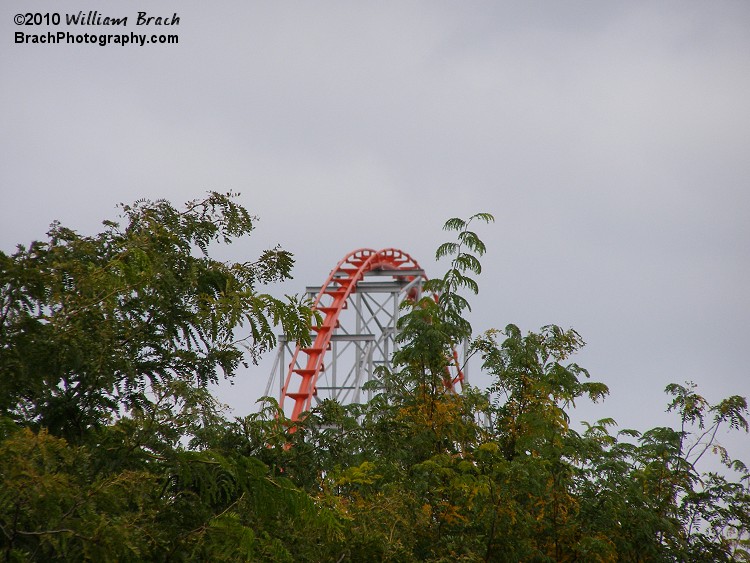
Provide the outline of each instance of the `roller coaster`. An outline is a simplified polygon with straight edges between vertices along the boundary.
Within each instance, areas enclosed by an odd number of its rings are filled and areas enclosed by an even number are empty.
[[[323,321],[312,327],[312,344],[304,348],[282,335],[265,394],[278,393],[280,406],[291,420],[297,420],[323,399],[334,399],[343,404],[362,402],[371,398],[372,391],[363,389],[364,384],[373,379],[377,366],[391,367],[391,356],[398,348],[398,321],[403,300],[418,300],[422,294],[422,283],[428,279],[417,261],[404,251],[393,248],[378,250],[363,248],[349,253],[336,264],[322,285],[306,287],[306,293],[313,299],[313,307]],[[451,390],[458,392],[466,377],[454,352],[452,366],[446,376],[446,381]]]

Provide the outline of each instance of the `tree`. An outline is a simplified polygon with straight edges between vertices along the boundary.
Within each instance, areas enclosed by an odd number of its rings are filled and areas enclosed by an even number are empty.
[[[279,248],[268,249],[253,262],[223,263],[208,256],[211,243],[228,243],[253,231],[255,218],[233,200],[234,195],[213,193],[178,210],[165,200],[121,206],[123,224],[105,220],[102,233],[86,237],[54,222],[47,238],[0,257],[0,544],[5,560],[63,560],[132,561],[206,557],[217,560],[245,558],[264,553],[284,558],[284,545],[252,524],[259,518],[268,524],[285,511],[285,518],[309,520],[315,511],[308,497],[289,482],[270,478],[265,464],[251,457],[221,451],[210,440],[226,422],[207,385],[234,375],[246,351],[252,360],[275,344],[275,325],[304,342],[309,337],[310,303],[291,297],[283,301],[258,291],[259,286],[289,278],[294,258]]]
[[[24,424],[31,424],[78,443],[90,429],[110,423],[123,413],[149,413],[169,403],[174,410],[206,406],[207,395],[194,392],[223,377],[232,377],[247,350],[253,359],[276,344],[272,325],[280,323],[285,331],[303,340],[309,337],[310,307],[295,298],[283,301],[257,291],[256,286],[289,278],[293,262],[291,254],[278,248],[265,251],[255,262],[224,263],[208,257],[210,243],[228,243],[253,231],[255,219],[228,195],[213,193],[203,200],[190,202],[180,211],[166,201],[141,201],[121,207],[125,225],[105,220],[103,233],[85,237],[54,222],[45,241],[35,241],[27,248],[20,245],[13,255],[0,255],[0,414]]]
[[[713,441],[721,424],[747,432],[747,402],[734,395],[712,407],[689,386],[670,385],[666,391],[674,397],[670,409],[680,413],[679,429],[655,428],[643,433],[626,429],[612,435],[613,419],[585,423],[582,430],[572,429],[570,412],[580,400],[604,401],[609,389],[570,359],[585,343],[576,331],[551,325],[525,335],[515,324],[475,337],[470,350],[482,356],[483,368],[495,378],[488,394],[467,387],[461,395],[452,394],[444,379],[452,348],[472,331],[465,315],[470,305],[460,292],[479,290],[470,274],[479,274],[484,246],[465,220],[451,219],[445,229],[458,232],[457,241],[440,245],[437,257],[452,256],[449,272],[426,286],[440,296],[406,304],[399,328],[400,350],[393,356],[393,370],[381,369],[373,387],[378,393],[368,405],[343,409],[327,403],[310,413],[295,437],[298,456],[292,463],[298,484],[348,516],[347,556],[356,561],[714,561],[747,560],[750,475],[742,461],[734,460]],[[701,473],[697,461],[714,450],[724,461],[730,474]],[[471,219],[492,220],[483,214]]]
[[[327,400],[292,425],[273,399],[245,418],[226,421],[206,385],[235,371],[245,345],[252,357],[272,345],[274,321],[303,342],[310,334],[311,310],[295,298],[283,302],[257,292],[257,285],[288,277],[292,257],[276,248],[249,264],[224,264],[208,257],[208,244],[249,233],[254,220],[229,197],[213,194],[178,211],[165,201],[123,206],[125,227],[108,221],[102,234],[87,238],[54,224],[48,240],[0,257],[0,550],[6,561],[446,561],[750,561],[750,471],[715,441],[721,427],[747,432],[747,400],[735,395],[712,405],[691,384],[667,386],[676,425],[641,431],[618,429],[611,418],[573,427],[570,413],[581,400],[604,401],[609,389],[572,360],[584,341],[576,331],[551,325],[527,334],[514,324],[473,337],[464,292],[475,293],[485,246],[470,226],[493,220],[487,213],[445,223],[457,239],[439,246],[436,257],[451,259],[447,274],[426,284],[428,297],[405,304],[391,369],[379,369],[368,404],[346,406]],[[451,384],[452,352],[460,339],[474,337],[469,348],[494,380],[489,390],[465,387],[456,395]],[[701,464],[714,453],[725,464],[725,472],[703,472]]]

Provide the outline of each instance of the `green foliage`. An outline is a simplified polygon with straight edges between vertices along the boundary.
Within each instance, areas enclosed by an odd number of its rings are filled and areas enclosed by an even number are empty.
[[[438,294],[438,314],[433,316],[443,321],[445,331],[454,345],[471,336],[471,326],[464,317],[464,312],[471,310],[469,303],[460,292],[465,289],[477,295],[479,288],[478,283],[470,275],[480,275],[482,270],[479,258],[486,253],[486,246],[474,231],[468,230],[472,222],[478,221],[486,223],[494,223],[494,217],[487,213],[478,213],[465,220],[458,218],[449,219],[444,225],[443,230],[457,232],[457,241],[442,243],[436,251],[436,258],[452,257],[450,266],[442,278],[437,278],[427,281],[424,285],[424,292]],[[428,305],[423,301],[418,307],[423,308]],[[407,314],[404,323],[408,326],[409,318]]]
[[[337,518],[322,515],[311,498],[288,481],[272,474],[259,458],[224,449],[227,422],[207,386],[222,377],[232,377],[247,351],[252,359],[275,344],[276,324],[303,341],[309,337],[310,304],[293,297],[283,301],[258,291],[259,286],[289,278],[294,259],[278,247],[264,252],[255,262],[223,263],[208,255],[213,243],[228,243],[253,231],[255,219],[229,195],[214,193],[179,210],[163,200],[121,206],[123,224],[105,220],[103,233],[87,237],[54,223],[46,240],[19,247],[11,256],[0,251],[0,549],[5,560],[67,560],[126,561],[189,559],[232,560],[294,560],[296,556],[279,537],[279,522],[298,524],[313,537],[332,537]]]
[[[721,429],[748,432],[747,401],[737,395],[712,404],[690,383],[666,387],[676,426],[620,431],[611,417],[573,427],[570,413],[581,400],[603,401],[609,390],[572,359],[585,343],[576,331],[552,325],[524,334],[515,324],[474,337],[470,347],[494,382],[487,391],[464,386],[460,395],[451,392],[449,369],[455,344],[472,335],[465,293],[476,294],[485,247],[470,224],[493,221],[487,213],[445,222],[457,238],[438,247],[437,257],[452,260],[446,274],[427,283],[426,290],[438,295],[405,304],[391,370],[381,369],[371,387],[375,396],[367,405],[343,405],[326,400],[293,426],[274,399],[265,398],[258,412],[229,422],[209,392],[207,384],[234,373],[245,346],[252,358],[272,346],[275,323],[300,339],[309,338],[310,305],[293,298],[281,301],[257,292],[257,286],[288,278],[293,261],[289,253],[273,248],[253,263],[227,264],[209,258],[210,245],[250,233],[255,220],[229,197],[213,194],[179,211],[163,200],[122,207],[125,227],[106,221],[104,233],[87,238],[54,224],[47,239],[0,258],[0,552],[6,561],[497,561],[750,561],[750,471],[715,440]],[[724,464],[724,472],[701,470],[710,455]]]
[[[313,487],[332,498],[348,518],[348,556],[357,561],[723,561],[746,559],[750,506],[748,470],[714,441],[721,426],[747,432],[747,405],[742,397],[731,397],[712,406],[691,387],[672,385],[666,389],[674,398],[670,408],[680,416],[678,429],[656,428],[643,432],[626,429],[611,434],[616,425],[610,417],[584,425],[580,432],[571,427],[571,412],[581,400],[603,401],[610,391],[570,358],[585,344],[577,332],[551,325],[525,335],[513,324],[500,331],[491,329],[473,341],[470,352],[482,356],[484,370],[494,377],[489,396],[468,387],[459,397],[448,392],[444,379],[452,348],[472,331],[465,315],[470,306],[460,292],[476,292],[477,284],[470,276],[482,272],[478,258],[487,250],[465,220],[451,219],[445,229],[459,232],[457,241],[446,242],[438,248],[437,257],[453,257],[448,273],[426,285],[440,297],[407,304],[399,326],[400,350],[393,356],[394,371],[380,370],[376,397],[353,417],[344,417],[331,429],[331,418],[316,410],[307,421],[305,443],[319,445],[315,426],[326,421],[331,432],[323,449],[334,449],[338,456],[304,454],[314,461],[310,470],[326,476]],[[697,463],[708,453],[715,452],[735,477],[699,472]]]
[[[106,220],[104,232],[94,236],[83,236],[54,222],[45,241],[35,241],[27,248],[21,245],[13,255],[0,254],[0,414],[26,424],[33,424],[78,442],[90,428],[111,422],[123,410],[134,413],[156,409],[154,397],[167,395],[177,409],[191,386],[202,388],[224,376],[231,377],[241,362],[245,348],[253,359],[275,345],[274,324],[281,324],[286,332],[309,339],[310,306],[292,297],[286,302],[256,291],[256,285],[289,278],[293,260],[289,253],[277,248],[264,252],[255,263],[223,263],[207,256],[210,243],[227,242],[252,232],[255,219],[228,195],[212,193],[205,200],[189,202],[182,211],[163,200],[121,206],[124,225]]]

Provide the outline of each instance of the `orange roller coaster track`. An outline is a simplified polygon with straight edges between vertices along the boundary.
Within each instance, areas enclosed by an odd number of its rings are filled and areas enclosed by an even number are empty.
[[[294,421],[311,409],[313,400],[322,388],[331,397],[341,400],[345,393],[351,393],[357,403],[363,379],[371,377],[374,364],[379,362],[389,366],[390,355],[395,348],[395,340],[400,302],[407,298],[416,299],[420,296],[422,282],[427,279],[419,264],[408,253],[392,248],[378,250],[365,248],[349,252],[334,268],[321,287],[307,287],[308,294],[315,295],[313,307],[322,317],[322,323],[313,327],[314,337],[310,347],[295,346],[289,365],[285,366],[283,348],[288,345],[283,337],[276,365],[280,368],[279,377],[286,371],[280,391],[280,405],[283,409],[288,400],[294,401],[290,419]],[[340,356],[340,348],[353,345],[355,351],[350,366],[337,376],[337,360]],[[464,374],[459,367],[458,356],[455,351],[452,358],[455,374],[447,374],[446,380],[451,389],[464,382]],[[352,304],[354,318],[352,327],[341,326],[342,313]],[[328,370],[327,385],[319,388],[321,378]],[[390,303],[375,300],[376,295],[386,295]],[[276,376],[272,373],[266,391],[267,395]]]

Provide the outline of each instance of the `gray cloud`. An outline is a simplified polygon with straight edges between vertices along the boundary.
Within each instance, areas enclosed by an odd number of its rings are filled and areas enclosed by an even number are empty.
[[[434,273],[442,271],[432,258],[444,219],[485,209],[496,214],[498,223],[481,231],[490,248],[473,319],[477,330],[513,322],[529,330],[551,322],[577,327],[589,344],[580,361],[613,388],[605,410],[629,427],[660,423],[665,383],[693,379],[712,400],[729,393],[750,394],[745,356],[750,308],[750,189],[750,104],[750,4],[736,2],[520,3],[377,2],[254,3],[224,2],[174,2],[159,9],[180,14],[180,45],[157,47],[32,46],[8,44],[1,53],[0,245],[4,250],[42,235],[52,218],[88,232],[114,213],[114,204],[142,197],[188,200],[210,189],[240,190],[245,204],[262,219],[256,238],[221,252],[238,260],[279,241],[298,255],[297,279],[282,289],[293,292],[318,283],[345,252],[359,246],[400,246],[417,257]],[[239,415],[250,410],[268,375],[262,366],[242,376],[230,398]],[[7,43],[16,29],[10,21],[21,2],[5,4],[0,30]],[[113,13],[134,12],[131,2],[108,2]],[[644,421],[640,406],[656,414]]]

